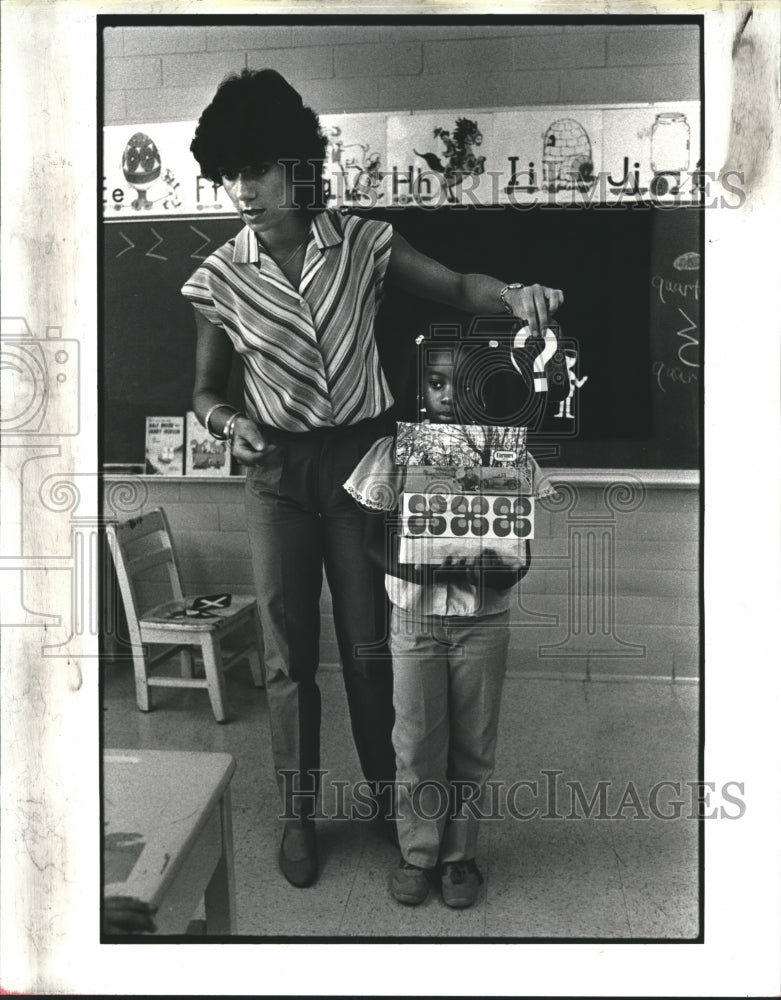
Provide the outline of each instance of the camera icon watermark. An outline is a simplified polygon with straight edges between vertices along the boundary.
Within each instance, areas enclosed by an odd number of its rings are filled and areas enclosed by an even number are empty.
[[[0,431],[2,435],[72,436],[79,433],[79,341],[62,337],[62,327],[47,326],[45,338],[35,337],[24,317],[1,317],[0,322],[0,367],[2,375],[2,395],[0,399]]]
[[[426,335],[418,338],[416,381],[419,417],[426,416],[423,402],[425,370],[435,357],[449,350],[453,377],[454,407],[458,423],[507,427],[526,427],[532,444],[545,446],[544,457],[558,457],[557,443],[577,436],[580,428],[579,392],[588,377],[576,378],[574,369],[581,350],[577,339],[565,336],[557,323],[552,322],[542,336],[530,337],[528,326],[511,317],[495,316],[476,316],[468,327],[458,324],[432,324]]]

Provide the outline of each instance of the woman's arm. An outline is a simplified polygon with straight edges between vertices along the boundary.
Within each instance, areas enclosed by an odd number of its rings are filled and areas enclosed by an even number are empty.
[[[416,295],[446,304],[473,314],[498,314],[505,311],[500,295],[505,283],[487,275],[458,273],[417,251],[398,232],[394,232],[391,256],[387,273],[388,280],[404,290]],[[533,283],[532,285],[509,289],[504,298],[515,316],[528,322],[532,336],[542,334],[563,302],[563,292]]]
[[[226,396],[234,350],[229,338],[223,329],[195,310],[197,332],[196,369],[192,401],[195,413],[204,425],[206,416],[213,407],[225,404],[211,413],[208,429],[217,434],[222,434],[228,421],[236,409],[227,403]],[[232,454],[241,463],[247,465],[259,464],[267,452],[275,446],[266,443],[256,423],[242,415],[233,423]]]

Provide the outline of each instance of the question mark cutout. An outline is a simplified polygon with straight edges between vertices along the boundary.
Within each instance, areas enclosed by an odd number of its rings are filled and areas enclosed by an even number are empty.
[[[534,392],[544,392],[548,390],[548,383],[544,368],[557,352],[558,344],[555,333],[549,328],[545,330],[543,349],[535,358],[532,366],[533,374]],[[515,352],[524,349],[530,333],[529,327],[525,326],[515,334],[511,356],[513,364],[521,375],[521,369],[515,357]]]

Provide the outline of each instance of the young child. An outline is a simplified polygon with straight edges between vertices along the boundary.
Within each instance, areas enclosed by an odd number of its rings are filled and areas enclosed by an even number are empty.
[[[441,567],[398,563],[399,527],[394,522],[406,471],[393,463],[394,438],[386,437],[373,444],[344,487],[367,510],[366,537],[370,557],[386,566],[386,588],[391,604],[391,638],[395,719],[393,738],[397,764],[397,826],[402,859],[392,875],[391,893],[401,904],[422,904],[438,874],[443,901],[450,907],[469,907],[475,902],[483,879],[475,861],[480,805],[486,784],[493,770],[499,711],[509,638],[509,613],[512,589],[529,569],[530,553],[528,540],[513,563],[505,563],[494,550],[484,549],[482,557],[447,558]],[[461,419],[454,391],[454,351],[426,349],[422,395],[429,423],[475,422]],[[537,489],[540,476],[539,466],[529,457]],[[549,487],[535,497],[554,492]]]

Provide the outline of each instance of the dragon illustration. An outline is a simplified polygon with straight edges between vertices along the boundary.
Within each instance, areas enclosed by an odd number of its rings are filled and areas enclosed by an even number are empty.
[[[455,201],[454,189],[458,187],[466,176],[484,174],[485,156],[477,156],[472,148],[481,145],[483,137],[476,122],[462,116],[456,120],[456,125],[452,132],[438,126],[433,129],[433,136],[441,140],[445,146],[444,155],[447,161],[443,162],[436,153],[423,153],[413,150],[415,154],[425,160],[429,169],[441,175],[449,201]]]

